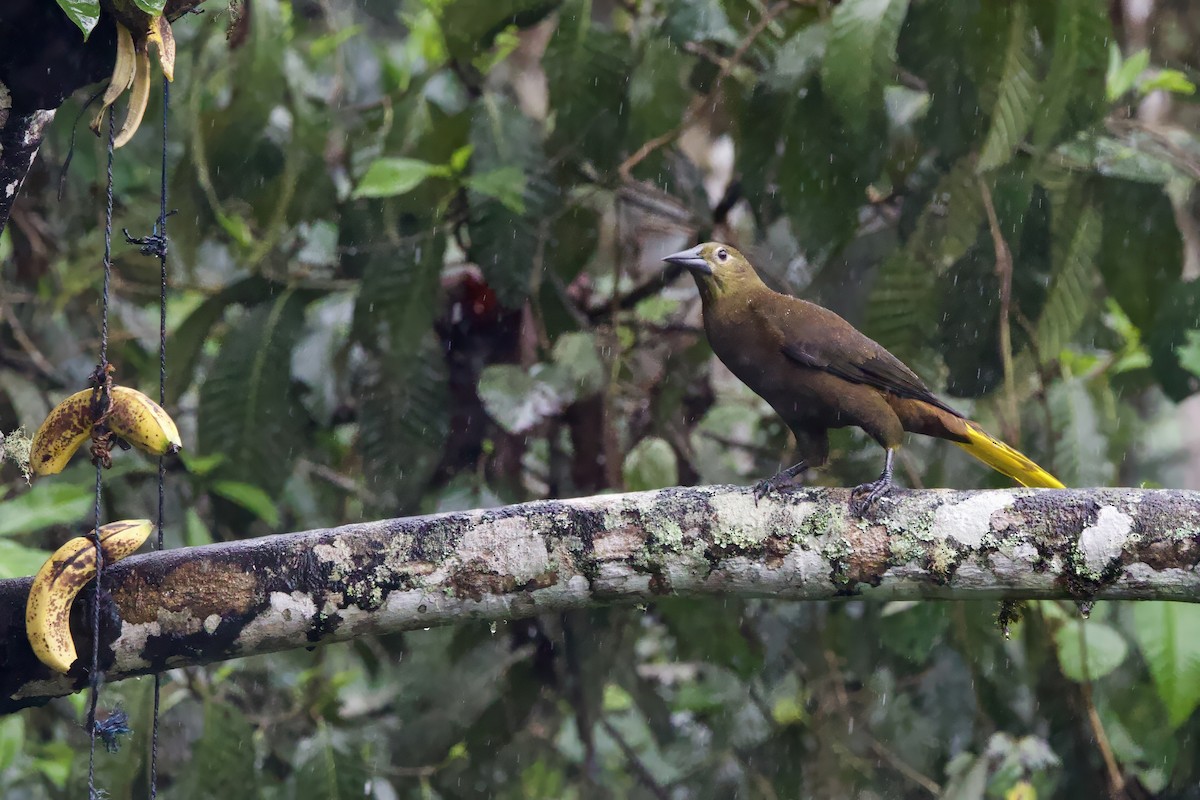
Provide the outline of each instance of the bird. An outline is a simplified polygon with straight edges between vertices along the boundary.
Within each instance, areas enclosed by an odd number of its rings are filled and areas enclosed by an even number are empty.
[[[829,459],[829,429],[857,425],[886,450],[884,468],[878,479],[853,489],[852,509],[861,515],[892,490],[894,457],[906,431],[949,440],[992,468],[1028,487],[1065,488],[1058,479],[935,396],[908,366],[834,312],[816,304],[769,289],[747,258],[727,243],[709,242],[665,257],[663,261],[685,267],[694,277],[701,299],[704,331],[715,354],[737,377],[772,407],[792,431],[801,460],[755,485],[755,500],[788,486],[806,469],[822,467]]]

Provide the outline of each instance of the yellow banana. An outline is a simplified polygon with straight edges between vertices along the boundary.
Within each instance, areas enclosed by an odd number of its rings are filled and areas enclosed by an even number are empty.
[[[132,85],[135,69],[135,50],[133,40],[129,30],[117,22],[117,52],[112,77],[103,97],[100,117],[107,107],[112,105],[124,91]]]
[[[105,112],[135,81],[137,54],[135,43],[129,30],[119,22],[116,22],[117,38],[117,50],[112,77],[102,99],[102,105],[89,126],[92,131],[99,135]]]
[[[173,74],[176,52],[176,45],[170,23],[165,14],[155,17],[151,20],[147,36],[148,42],[155,45],[158,51],[160,65],[164,75],[168,81],[173,81]]]
[[[53,409],[34,435],[30,452],[30,467],[35,477],[60,473],[78,449],[91,436],[94,424],[91,408],[92,389],[87,389],[69,396]],[[127,387],[114,386],[111,393],[112,409],[106,423],[109,430],[118,437],[152,455],[174,454],[182,448],[178,428],[165,410],[143,393]]]
[[[34,476],[55,475],[63,470],[74,453],[90,437],[93,427],[93,419],[90,407],[93,392],[89,389],[73,394],[58,404],[50,413],[34,435],[30,452],[30,467]]]
[[[112,391],[113,408],[106,423],[110,431],[127,442],[152,455],[176,454],[182,447],[179,433],[176,424],[163,408],[142,392],[124,386],[113,386]]]
[[[130,141],[140,125],[148,104],[150,88],[150,44],[157,49],[159,63],[167,79],[173,81],[176,46],[169,20],[162,14],[148,18],[147,29],[135,37],[125,25],[117,20],[117,51],[111,81],[104,94],[101,108],[90,124],[91,130],[99,136],[105,113],[127,89],[131,89],[129,104],[121,127],[114,137],[113,146],[119,148]]]
[[[97,574],[96,549],[91,538],[80,536],[71,539],[56,551],[43,565],[33,580],[26,606],[26,630],[32,649],[40,661],[60,673],[66,673],[78,657],[70,629],[70,610],[75,598],[86,584]],[[132,554],[145,542],[154,526],[149,519],[116,521],[100,527],[99,533],[105,565],[110,565]]]
[[[140,125],[148,104],[150,85],[150,58],[147,45],[143,44],[135,49],[135,67],[129,102],[123,122],[113,141],[113,148],[120,148],[131,139]]]

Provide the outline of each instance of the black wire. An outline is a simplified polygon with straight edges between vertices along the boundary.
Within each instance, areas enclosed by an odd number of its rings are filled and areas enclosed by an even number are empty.
[[[162,244],[157,253],[160,261],[159,394],[159,405],[165,405],[166,359],[166,303],[168,285],[166,260],[167,252],[167,220],[168,116],[170,83],[164,75],[163,82],[162,143],[161,160],[160,211],[155,232]],[[156,671],[154,681],[152,730],[149,772],[149,800],[155,800],[157,793],[157,767],[161,685],[162,673]],[[164,545],[163,533],[165,498],[165,457],[160,456],[158,466],[158,498],[156,550],[162,550]]]
[[[92,536],[97,558],[97,568],[92,620],[92,648],[89,708],[87,720],[90,741],[88,779],[89,800],[97,798],[95,786],[96,714],[101,682],[99,660],[101,587],[104,571],[104,560],[100,537],[103,467],[100,459],[96,459],[95,501],[94,506],[95,523]],[[107,376],[108,324],[109,299],[111,279],[111,242],[113,207],[113,160],[115,128],[113,111],[110,106],[108,113],[107,169],[106,178],[106,217],[105,221],[100,353],[97,374],[101,381],[99,389],[107,406],[108,401],[106,385],[103,381]]]

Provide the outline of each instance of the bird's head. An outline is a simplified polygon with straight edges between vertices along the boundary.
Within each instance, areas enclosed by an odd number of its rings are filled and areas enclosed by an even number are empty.
[[[711,301],[731,293],[761,285],[761,281],[749,261],[736,248],[717,242],[708,242],[663,258],[666,262],[685,266],[693,275],[704,300]]]

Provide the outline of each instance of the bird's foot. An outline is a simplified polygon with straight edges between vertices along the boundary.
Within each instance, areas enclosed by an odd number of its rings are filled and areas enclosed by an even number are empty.
[[[754,485],[753,492],[756,504],[762,499],[772,494],[797,485],[794,481],[794,475],[785,470],[770,477],[759,481]]]
[[[874,481],[860,485],[852,490],[850,507],[852,512],[857,516],[862,516],[871,509],[879,499],[889,494],[895,487],[889,475],[884,475]]]

